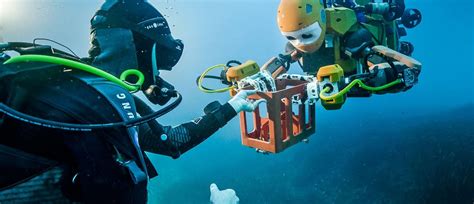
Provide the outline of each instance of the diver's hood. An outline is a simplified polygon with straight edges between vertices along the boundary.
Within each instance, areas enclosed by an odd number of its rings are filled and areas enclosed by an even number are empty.
[[[159,70],[171,70],[177,63],[181,57],[184,46],[182,42],[172,37],[167,21],[154,7],[145,1],[141,0],[107,0],[91,20],[91,27],[92,47],[89,51],[92,60],[92,64],[116,76],[120,76],[122,72],[128,69],[139,69],[145,76],[145,80],[142,89],[149,100],[153,103],[162,105],[166,103],[173,97],[174,87],[159,76]]]
[[[153,45],[153,50],[149,50],[149,53],[153,53],[154,55],[150,57],[154,65],[153,69],[158,70],[171,70],[177,63],[181,57],[184,47],[183,43],[179,40],[172,37],[168,23],[159,11],[146,1],[142,0],[107,0],[97,12],[91,20],[91,34],[102,29],[120,28],[129,29],[135,34],[141,35],[149,41],[147,44]],[[121,41],[115,41],[121,43]]]
[[[91,55],[96,55],[93,60],[92,64],[106,71],[115,76],[119,76],[124,71],[128,69],[135,69],[139,67],[136,52],[136,48],[133,42],[133,34],[131,30],[120,28],[112,28],[108,29],[102,29],[96,30],[93,34],[92,39],[94,39],[92,43],[93,47],[90,52],[94,52],[97,50],[98,54],[91,53]]]

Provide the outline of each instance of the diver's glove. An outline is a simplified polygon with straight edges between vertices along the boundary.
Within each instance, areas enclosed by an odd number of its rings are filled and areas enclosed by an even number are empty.
[[[265,102],[265,99],[261,99],[256,101],[247,99],[249,98],[247,97],[254,94],[258,91],[252,90],[243,90],[239,92],[230,100],[228,102],[236,112],[236,113],[240,113],[241,111],[252,112],[258,107],[260,103]]]
[[[210,201],[213,204],[237,204],[239,203],[239,199],[236,194],[236,192],[232,189],[228,189],[220,191],[216,184],[214,184],[214,183],[210,185],[210,194],[211,192]]]

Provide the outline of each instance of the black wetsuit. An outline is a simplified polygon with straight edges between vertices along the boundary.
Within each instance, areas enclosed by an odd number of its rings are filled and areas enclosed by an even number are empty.
[[[54,188],[60,186],[63,193],[69,199],[95,203],[99,202],[142,203],[146,202],[147,193],[146,188],[148,179],[143,180],[143,174],[151,178],[158,175],[143,151],[147,151],[177,158],[182,154],[200,143],[213,134],[229,120],[237,114],[230,105],[226,103],[218,108],[212,113],[207,114],[190,122],[173,127],[161,125],[155,121],[142,125],[138,128],[121,128],[98,130],[90,132],[73,132],[62,130],[45,128],[33,125],[4,116],[4,121],[0,128],[0,143],[25,153],[42,157],[47,159],[50,165],[42,171],[54,166],[61,166],[62,174],[59,184],[49,186]],[[144,103],[117,85],[96,77],[85,80],[72,74],[65,73],[56,76],[36,78],[31,76],[10,83],[9,93],[8,97],[0,98],[10,106],[25,113],[50,120],[73,123],[105,123],[122,121],[124,116],[138,117],[137,113],[146,114],[151,111]],[[124,113],[122,109],[112,106],[109,98],[121,99],[120,94],[126,95],[130,107],[125,108],[133,113]],[[14,189],[14,180],[29,178],[38,174],[36,171],[20,173],[10,179],[1,179]],[[16,198],[6,187],[0,194],[0,199]],[[16,172],[26,171],[24,167],[9,166],[2,171]],[[38,197],[28,197],[23,201],[38,201]],[[100,89],[90,84],[102,84]],[[135,144],[134,140],[139,140],[139,147]],[[60,198],[52,196],[53,201]],[[9,195],[1,194],[8,191]],[[117,100],[117,104],[124,104]],[[132,135],[138,133],[138,137]],[[6,166],[8,162],[2,162]]]

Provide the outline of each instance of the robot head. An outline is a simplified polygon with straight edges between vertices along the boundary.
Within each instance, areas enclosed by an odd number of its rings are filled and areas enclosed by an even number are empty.
[[[326,15],[322,1],[316,0],[282,0],[279,6],[277,19],[279,28],[281,32],[290,42],[294,47],[303,52],[308,53],[312,53],[318,50],[324,42],[326,29]]]

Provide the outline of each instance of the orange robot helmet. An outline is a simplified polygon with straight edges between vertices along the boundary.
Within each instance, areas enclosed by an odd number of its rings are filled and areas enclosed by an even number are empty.
[[[280,31],[289,41],[294,47],[303,52],[308,53],[312,53],[318,50],[324,42],[326,29],[326,15],[322,1],[323,0],[281,0],[278,10],[277,20]]]

